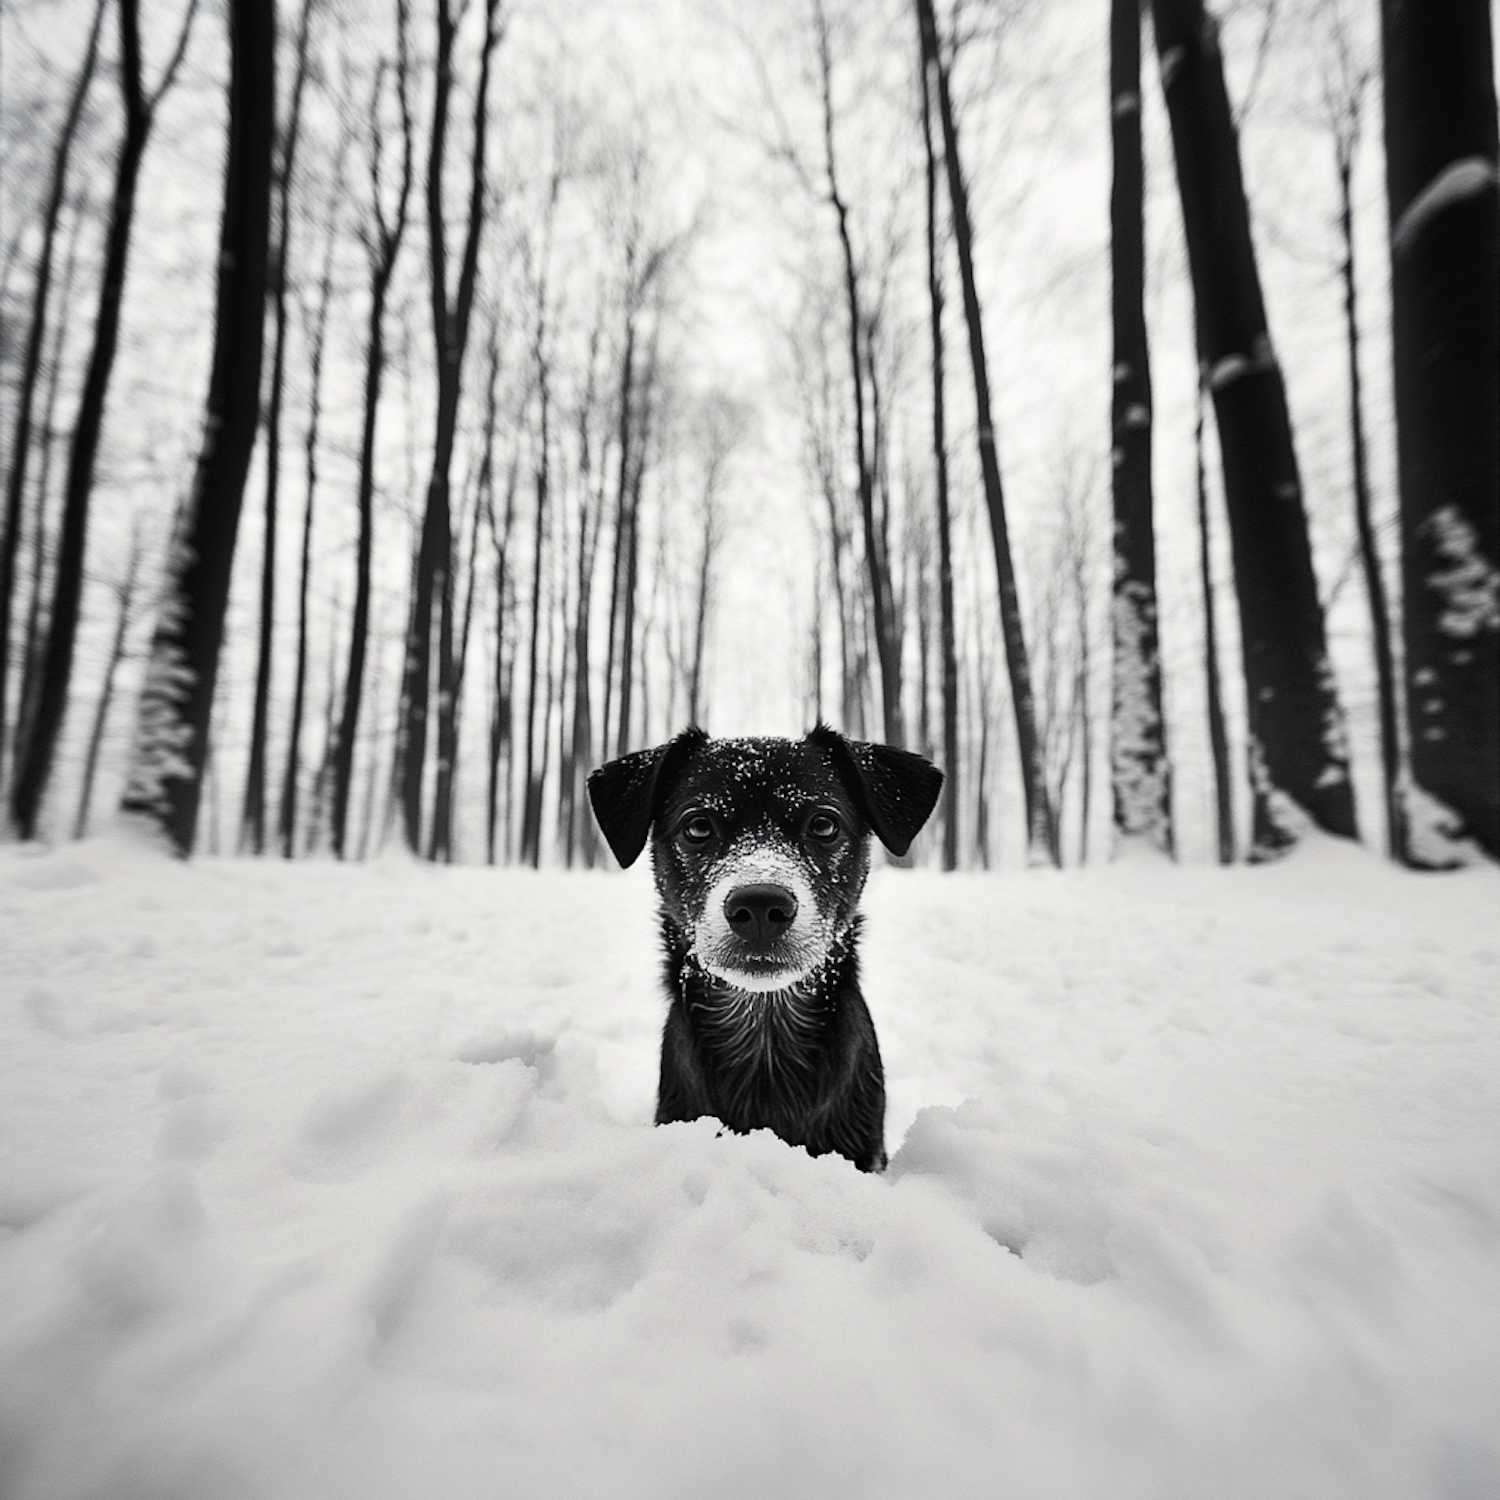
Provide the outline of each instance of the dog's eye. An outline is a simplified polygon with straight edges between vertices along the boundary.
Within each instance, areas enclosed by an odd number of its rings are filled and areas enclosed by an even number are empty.
[[[679,836],[688,844],[698,846],[704,845],[714,837],[714,825],[706,815],[696,814],[686,818],[679,828]]]
[[[817,813],[810,820],[807,826],[807,836],[817,842],[828,843],[834,841],[841,831],[839,823],[832,815],[825,813]]]

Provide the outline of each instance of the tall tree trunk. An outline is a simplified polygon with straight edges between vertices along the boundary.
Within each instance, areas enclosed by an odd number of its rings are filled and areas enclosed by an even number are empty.
[[[327,214],[327,240],[313,324],[309,377],[311,386],[308,424],[304,439],[305,498],[298,597],[298,630],[288,742],[278,814],[278,833],[284,858],[294,858],[301,772],[301,737],[305,706],[308,646],[308,614],[314,510],[318,479],[318,453],[321,423],[323,363],[333,284],[333,253],[337,241],[338,203],[342,196],[345,135],[340,142],[333,175],[333,190]]]
[[[1045,857],[1056,865],[1060,859],[1056,828],[1048,800],[1020,607],[1011,555],[994,431],[981,314],[972,260],[972,236],[947,70],[941,54],[932,0],[916,0],[925,63],[935,72],[956,246],[959,262],[978,417],[978,449],[996,561],[1001,622],[1021,764],[1027,822],[1027,845],[1030,858]]]
[[[1227,731],[1222,704],[1215,596],[1211,564],[1210,523],[1204,440],[1204,395],[1200,385],[1195,398],[1195,452],[1200,588],[1203,603],[1206,706],[1215,791],[1217,859],[1221,865],[1231,865],[1235,858],[1233,795]]]
[[[438,0],[433,120],[426,188],[432,310],[438,383],[435,440],[419,547],[414,567],[413,600],[407,634],[397,763],[404,838],[411,852],[420,852],[434,605],[441,611],[452,567],[450,473],[485,202],[488,91],[493,51],[498,41],[499,0],[485,0],[485,25],[475,102],[466,235],[456,291],[451,303],[448,294],[443,179],[457,17],[451,8],[452,0]],[[451,674],[451,661],[439,663],[440,677]],[[440,714],[452,710],[451,702],[439,704]]]
[[[89,506],[93,488],[94,470],[117,343],[139,171],[158,103],[174,80],[186,49],[195,9],[190,5],[174,52],[156,92],[147,98],[142,85],[137,0],[121,0],[121,85],[127,122],[117,164],[93,345],[80,398],[69,452],[48,635],[35,716],[18,757],[12,796],[12,817],[23,839],[34,836],[67,706],[82,593]]]
[[[611,741],[611,711],[618,706],[613,684],[619,659],[618,638],[623,607],[627,552],[629,547],[628,506],[632,454],[631,445],[634,423],[633,407],[635,374],[636,316],[634,270],[635,242],[632,237],[626,243],[625,318],[617,428],[618,466],[613,537],[611,594],[607,639],[601,736],[606,755]],[[625,734],[615,736],[621,754],[628,748]],[[619,668],[622,693],[629,663]]]
[[[229,137],[224,212],[220,240],[215,341],[203,443],[190,498],[168,561],[166,588],[142,688],[132,765],[121,808],[158,824],[179,856],[188,857],[193,846],[240,508],[256,428],[264,327],[274,109],[274,8],[271,0],[230,0]]]
[[[1199,357],[1215,407],[1239,603],[1253,805],[1251,860],[1271,858],[1295,842],[1303,815],[1331,834],[1357,837],[1346,737],[1327,650],[1283,379],[1270,342],[1215,23],[1207,17],[1201,0],[1153,0],[1156,40],[1170,121],[1194,296]]]
[[[42,453],[33,500],[31,532],[31,568],[22,652],[23,671],[15,735],[16,744],[24,744],[34,723],[44,670],[47,612],[47,516],[56,433],[56,409],[63,378],[64,353],[71,318],[73,290],[76,276],[78,243],[86,207],[80,199],[70,232],[58,302],[57,326],[53,335],[40,428]]]
[[[711,600],[712,573],[718,523],[716,508],[716,493],[719,475],[719,460],[711,457],[703,492],[701,542],[696,581],[692,639],[688,672],[687,713],[689,723],[704,726],[702,695],[707,626]]]
[[[569,770],[572,783],[568,803],[567,858],[570,865],[578,852],[587,868],[594,867],[598,850],[593,821],[587,812],[586,778],[593,765],[593,741],[590,644],[593,588],[603,510],[602,478],[595,492],[590,421],[594,405],[596,357],[599,330],[596,326],[590,349],[586,387],[580,410],[579,427],[581,486],[573,652],[574,658],[574,695]]]
[[[945,779],[942,794],[943,837],[942,862],[945,871],[958,868],[960,777],[958,741],[958,683],[956,651],[950,502],[946,439],[945,344],[943,326],[944,299],[941,245],[938,226],[939,165],[932,133],[931,72],[924,47],[921,68],[922,121],[925,161],[927,274],[932,354],[932,430],[937,516],[942,673],[943,750]]]
[[[502,759],[508,756],[512,735],[512,714],[509,672],[506,653],[506,626],[508,615],[508,552],[512,530],[518,479],[518,459],[513,458],[508,477],[503,527],[497,528],[492,506],[487,513],[495,556],[495,669],[490,727],[486,815],[486,857],[489,864],[496,864],[499,805],[502,788],[506,795],[506,820],[503,853],[509,857],[510,802],[508,766],[502,782]]]
[[[841,250],[853,399],[855,461],[873,625],[880,672],[883,735],[889,744],[902,745],[899,650],[896,644],[889,564],[877,525],[872,457],[866,433],[865,362],[861,341],[865,323],[860,297],[858,273],[849,226],[849,213],[839,185],[832,92],[832,50],[826,14],[820,0],[815,0],[815,22],[817,26],[827,201],[834,211]]]
[[[1072,581],[1076,615],[1077,647],[1074,698],[1080,757],[1080,809],[1079,864],[1088,862],[1093,788],[1093,741],[1090,687],[1093,667],[1089,615],[1089,594],[1086,570],[1088,546],[1087,531],[1076,540]]]
[[[388,219],[382,203],[382,136],[379,125],[384,69],[378,69],[371,111],[374,123],[370,169],[372,233],[369,238],[370,308],[367,328],[363,415],[357,492],[359,521],[354,602],[340,721],[333,754],[330,817],[331,844],[336,858],[345,859],[348,814],[369,634],[375,469],[375,440],[385,363],[384,325],[387,297],[405,231],[413,171],[413,133],[408,89],[409,69],[407,50],[408,7],[404,0],[397,0],[397,56],[395,82],[402,129],[401,167],[395,204]]]
[[[1342,273],[1349,382],[1351,457],[1355,514],[1360,557],[1370,617],[1376,674],[1387,855],[1396,860],[1405,859],[1406,837],[1400,791],[1400,751],[1394,663],[1389,609],[1372,513],[1359,356],[1352,183],[1354,139],[1353,135],[1340,138],[1336,149],[1340,194],[1340,230],[1343,244]]]
[[[274,178],[275,242],[270,254],[270,300],[274,332],[265,424],[265,489],[258,650],[249,751],[240,830],[240,848],[261,856],[265,846],[267,741],[274,640],[275,588],[281,455],[281,418],[283,399],[287,318],[287,264],[291,241],[291,200],[301,117],[302,98],[308,70],[308,48],[313,0],[303,0],[295,47],[295,61],[289,110]]]
[[[1443,866],[1463,857],[1461,840],[1469,838],[1500,859],[1500,434],[1500,184],[1490,7],[1482,0],[1438,6],[1386,0],[1382,3],[1387,187],[1391,243],[1393,334],[1404,592],[1403,631],[1412,792],[1408,857],[1419,866]]]
[[[1165,737],[1155,571],[1152,458],[1152,394],[1144,300],[1144,166],[1141,130],[1141,0],[1112,0],[1110,98],[1113,150],[1111,241],[1113,339],[1112,456],[1113,527],[1111,769],[1114,826],[1118,840],[1139,840],[1169,856],[1174,853],[1169,762]]]
[[[620,662],[621,679],[616,754],[623,755],[630,749],[631,741],[633,688],[636,680],[636,629],[639,562],[639,532],[640,510],[650,437],[650,428],[657,381],[657,332],[653,333],[641,382],[642,389],[637,431],[634,445],[636,454],[630,477],[625,526],[626,545],[623,559]]]
[[[98,47],[106,3],[98,0],[81,64],[54,149],[51,172],[41,226],[41,244],[33,284],[31,313],[16,386],[16,417],[6,481],[3,522],[0,532],[0,780],[4,773],[8,723],[8,693],[15,575],[32,435],[32,407],[41,370],[56,236],[64,203],[71,153],[97,63]],[[135,63],[134,86],[124,80],[127,112],[126,145],[130,139],[130,100],[140,98],[138,49],[121,59],[122,75]],[[121,32],[134,25],[134,10],[127,21],[122,5]]]
[[[541,353],[541,333],[538,329],[539,451],[535,477],[535,499],[527,673],[526,744],[521,859],[536,869],[540,862],[541,787],[536,772],[537,753],[537,718],[539,658],[542,611],[542,574],[549,485],[550,401],[546,366]],[[545,720],[541,732],[545,739]]]
[[[432,840],[429,858],[447,863],[453,863],[454,804],[458,763],[460,718],[466,661],[472,618],[478,560],[478,530],[482,508],[479,493],[475,495],[471,515],[463,607],[455,631],[452,604],[445,605],[442,628],[447,633],[448,645],[440,650],[440,657],[449,663],[447,678],[440,688],[444,705],[438,725],[438,763],[435,789]]]

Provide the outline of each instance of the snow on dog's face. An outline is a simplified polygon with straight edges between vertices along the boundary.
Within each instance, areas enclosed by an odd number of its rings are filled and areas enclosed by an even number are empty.
[[[653,865],[664,912],[684,935],[700,965],[715,978],[745,992],[787,989],[812,975],[849,929],[869,870],[868,827],[831,755],[820,744],[773,739],[711,741],[696,747],[666,788],[654,822]]]
[[[685,953],[722,982],[743,991],[771,992],[796,986],[832,956],[850,930],[869,868],[869,839],[873,833],[896,855],[903,855],[935,807],[943,779],[940,771],[919,755],[894,747],[851,740],[820,723],[801,741],[772,738],[712,740],[699,728],[689,728],[664,745],[622,756],[592,771],[587,786],[600,828],[621,866],[633,865],[650,839],[656,880],[672,952]]]

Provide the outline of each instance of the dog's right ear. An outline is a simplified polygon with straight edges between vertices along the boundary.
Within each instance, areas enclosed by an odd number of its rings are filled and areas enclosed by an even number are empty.
[[[588,776],[587,787],[597,822],[621,867],[629,867],[641,855],[667,789],[690,753],[708,741],[708,734],[694,725],[664,745],[629,754],[598,767]]]

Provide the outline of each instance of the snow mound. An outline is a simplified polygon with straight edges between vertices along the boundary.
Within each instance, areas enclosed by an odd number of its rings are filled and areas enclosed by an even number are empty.
[[[60,852],[0,849],[0,1493],[18,1500],[465,1500],[501,1496],[676,1500],[825,1497],[1324,1497],[1476,1500],[1500,1493],[1500,967],[1494,870],[1416,877],[1321,841],[1274,868],[1190,871],[1147,860],[1084,873],[952,877],[884,870],[872,881],[864,963],[889,1075],[891,1167],[882,1177],[709,1122],[650,1126],[661,1006],[648,877],[373,866],[172,860],[102,840]]]

